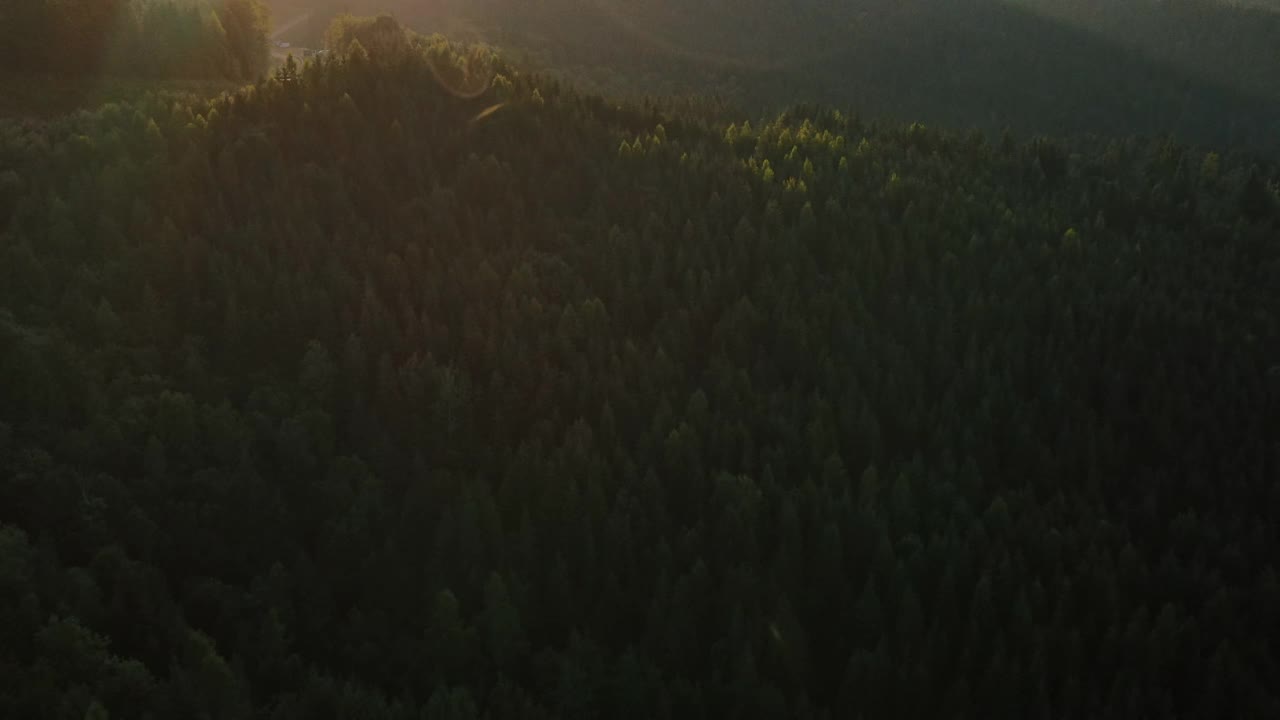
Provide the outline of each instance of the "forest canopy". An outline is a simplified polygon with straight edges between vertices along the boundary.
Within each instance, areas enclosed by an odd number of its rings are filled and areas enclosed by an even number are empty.
[[[870,121],[850,112],[805,105],[763,121],[714,122],[661,104],[616,102],[514,68],[489,51],[409,35],[285,65],[255,85],[208,101],[152,95],[41,123],[0,122],[0,718],[701,718],[1280,717],[1280,484],[1280,242],[1280,170],[1257,157],[1157,137],[1068,141]],[[474,76],[482,63],[489,81],[475,98],[440,81]]]

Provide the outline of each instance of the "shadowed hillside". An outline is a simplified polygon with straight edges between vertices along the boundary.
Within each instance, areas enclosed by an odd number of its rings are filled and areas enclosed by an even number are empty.
[[[658,104],[627,104],[519,71],[489,50],[407,35],[388,19],[339,24],[334,51],[215,100],[148,95],[35,125],[0,120],[0,717],[447,720],[657,719],[1280,718],[1280,284],[1280,168],[1240,154],[1203,152],[1173,139],[1029,140],[862,119],[829,109],[795,108],[768,121],[710,122]],[[912,61],[968,53],[937,35]],[[961,75],[941,88],[1000,89]],[[1035,82],[1032,64],[1009,75]]]
[[[318,42],[330,9],[386,10],[420,30],[448,32],[524,52],[530,63],[590,88],[616,95],[715,95],[751,113],[772,112],[796,102],[820,102],[857,111],[863,115],[963,127],[1077,134],[1171,133],[1206,144],[1276,151],[1280,102],[1280,16],[1196,0],[1167,3],[1021,0],[1013,3],[992,0],[829,3],[807,0],[786,4],[746,0],[727,6],[702,0],[623,3],[612,0],[545,0],[537,2],[420,3],[348,0],[342,3],[312,3],[311,42]],[[302,5],[279,0],[286,15]]]

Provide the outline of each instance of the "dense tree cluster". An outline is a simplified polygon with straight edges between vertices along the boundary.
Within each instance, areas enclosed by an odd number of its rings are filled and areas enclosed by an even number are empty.
[[[74,76],[112,74],[161,78],[219,78],[253,81],[268,71],[267,12],[260,0],[49,0],[11,0],[0,7],[0,68],[25,72],[49,72]]]
[[[1068,144],[871,123],[832,110],[798,109],[765,123],[719,126],[653,107],[622,106],[512,71],[492,57],[420,40],[387,57],[355,43],[347,57],[326,57],[216,101],[179,103],[152,97],[39,126],[0,122],[0,717],[68,718],[655,718],[1280,717],[1280,525],[1280,286],[1277,168],[1160,139]],[[477,63],[496,75],[483,97],[463,100],[439,78],[475,76]]]

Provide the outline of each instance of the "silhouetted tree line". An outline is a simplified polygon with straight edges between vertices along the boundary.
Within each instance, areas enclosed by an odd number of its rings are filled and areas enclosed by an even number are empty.
[[[652,106],[622,105],[516,72],[486,53],[415,39],[385,55],[359,43],[221,99],[180,103],[160,95],[35,126],[0,122],[0,718],[655,718],[1280,717],[1280,524],[1280,364],[1280,220],[1276,167],[1163,139],[1072,143],[874,123],[827,109],[799,108],[766,123],[716,125]],[[484,97],[461,100],[439,77],[494,77]]]
[[[56,0],[16,0],[0,9],[0,63],[5,69],[26,72],[47,72],[76,76],[114,74],[162,78],[222,78],[234,80],[255,80],[268,71],[267,12],[259,0],[77,0],[73,3]]]

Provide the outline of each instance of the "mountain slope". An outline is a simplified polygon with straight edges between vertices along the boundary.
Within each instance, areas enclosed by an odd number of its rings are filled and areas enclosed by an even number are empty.
[[[514,71],[487,54],[407,38],[394,54],[360,48],[209,103],[142,99],[36,127],[0,122],[0,306],[0,717],[319,717],[1023,717],[1268,717],[1277,714],[1277,471],[1280,374],[1276,169],[1167,142],[1054,143],[865,123],[834,112],[795,110],[764,126],[719,126],[592,97]],[[485,95],[465,101],[440,81],[496,75]]]
[[[546,0],[536,3],[501,1],[420,3],[404,0],[306,3],[313,11],[311,27],[298,39],[318,43],[334,12],[344,8],[364,13],[389,12],[420,32],[444,32],[527,53],[534,64],[596,90],[629,97],[711,95],[723,96],[751,115],[774,112],[798,102],[821,102],[872,117],[997,130],[1007,127],[1024,132],[1119,135],[1172,133],[1188,141],[1280,152],[1274,129],[1280,122],[1280,15],[1204,0],[1101,2],[1097,0],[858,0],[854,2],[741,0],[729,6],[709,0],[622,2],[615,0]],[[301,4],[277,0],[282,16],[295,14]]]

